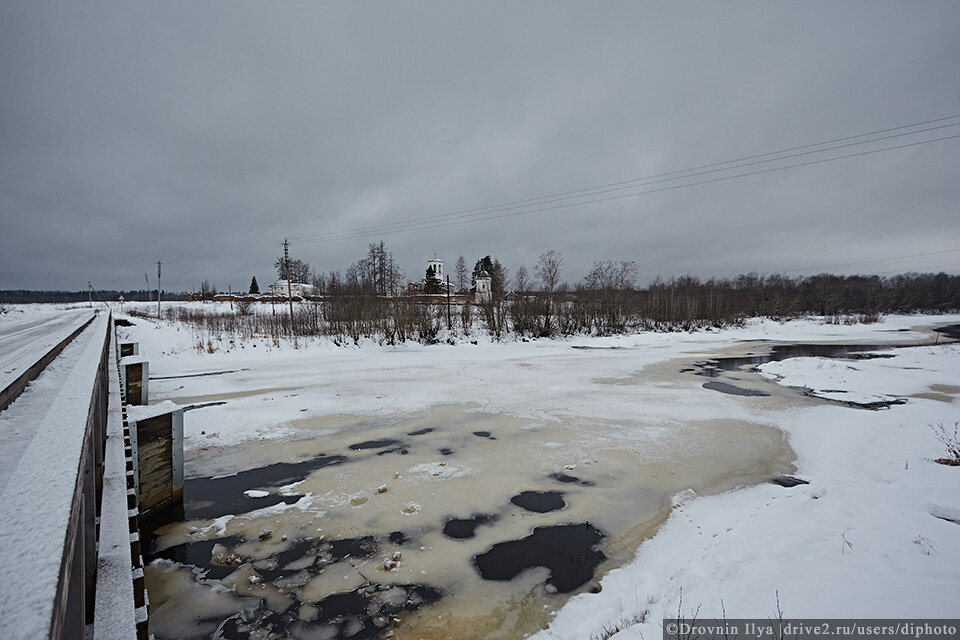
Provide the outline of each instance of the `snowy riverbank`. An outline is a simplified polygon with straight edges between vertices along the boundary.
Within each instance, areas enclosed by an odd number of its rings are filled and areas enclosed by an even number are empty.
[[[934,463],[946,453],[932,428],[942,424],[951,432],[960,415],[960,347],[940,345],[884,351],[891,358],[851,361],[800,357],[762,365],[764,375],[777,376],[783,384],[807,388],[824,397],[865,402],[898,397],[907,403],[876,412],[834,404],[796,408],[784,413],[779,427],[785,430],[797,455],[798,476],[810,483],[790,488],[767,484],[691,501],[677,508],[655,538],[641,546],[633,563],[609,573],[602,582],[603,593],[576,596],[537,638],[588,638],[604,629],[624,628],[614,639],[659,637],[661,619],[676,616],[682,592],[683,616],[691,616],[699,606],[699,619],[744,618],[775,618],[778,601],[787,618],[955,618],[960,574],[960,468]]]

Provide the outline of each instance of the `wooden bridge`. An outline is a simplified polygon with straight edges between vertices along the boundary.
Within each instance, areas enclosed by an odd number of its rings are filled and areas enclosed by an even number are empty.
[[[175,442],[176,417],[165,422],[158,416],[141,417],[144,445],[137,447],[137,423],[128,419],[126,385],[122,385],[121,354],[112,317],[108,310],[87,309],[66,311],[63,318],[29,328],[25,323],[5,323],[6,333],[0,332],[0,540],[0,562],[6,578],[0,586],[0,617],[4,622],[3,637],[27,640],[45,639],[145,640],[149,637],[147,600],[140,543],[141,496],[148,492],[151,509],[161,510],[182,499],[182,442]],[[146,367],[128,367],[146,380]],[[180,446],[179,479],[175,450]],[[139,387],[132,402],[141,401]],[[131,372],[131,387],[138,377]]]

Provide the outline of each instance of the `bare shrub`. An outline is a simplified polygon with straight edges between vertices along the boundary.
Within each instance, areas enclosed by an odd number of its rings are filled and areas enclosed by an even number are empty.
[[[947,456],[942,458],[936,459],[935,462],[950,466],[960,466],[960,421],[955,421],[952,432],[942,423],[936,426],[929,425],[938,439],[945,447],[947,451]]]
[[[649,614],[649,610],[644,610],[631,616],[626,616],[607,624],[602,625],[599,630],[591,634],[590,640],[607,640],[618,633],[631,627],[637,624],[641,624],[645,622]]]
[[[466,302],[460,305],[460,312],[461,328],[465,337],[470,335],[473,323],[473,303]]]

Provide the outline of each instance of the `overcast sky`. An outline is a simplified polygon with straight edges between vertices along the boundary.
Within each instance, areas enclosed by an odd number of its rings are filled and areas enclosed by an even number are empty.
[[[634,260],[643,283],[658,276],[785,272],[792,274],[960,270],[960,138],[914,144],[960,134],[960,118],[884,133],[900,137],[736,169],[600,193],[584,191],[581,198],[452,216],[465,211],[642,178],[960,114],[960,2],[951,1],[673,2],[130,2],[4,0],[0,5],[0,289],[142,288],[162,259],[165,290],[191,290],[206,278],[221,288],[246,288],[254,274],[263,287],[275,278],[272,264],[288,236],[293,254],[319,271],[342,270],[365,253],[368,243],[384,240],[410,279],[419,279],[434,252],[451,268],[461,253],[470,263],[490,253],[514,272],[550,248],[563,253],[565,280],[578,281],[596,260]],[[818,160],[867,151],[876,152],[828,162]],[[381,226],[414,221],[400,232]]]

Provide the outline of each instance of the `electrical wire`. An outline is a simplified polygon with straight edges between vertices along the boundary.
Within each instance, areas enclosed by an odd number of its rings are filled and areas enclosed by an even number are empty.
[[[951,253],[960,252],[960,248],[929,252],[907,255],[882,258],[837,264],[815,267],[796,268],[781,270],[780,273],[785,273],[799,271],[811,271],[821,269],[827,269],[880,262],[921,257]]]
[[[297,236],[298,242],[309,243],[337,241],[363,237],[374,234],[386,234],[473,223],[582,206],[743,178],[954,139],[960,135],[947,136],[910,143],[748,172],[598,198],[597,196],[678,180],[687,180],[691,178],[841,149],[958,126],[960,122],[937,124],[960,119],[959,114],[933,119],[756,154],[657,174],[491,205],[353,229]],[[237,249],[252,249],[277,244],[270,242],[234,247],[222,254],[235,254]],[[878,137],[896,131],[903,133]],[[818,149],[836,143],[846,143]],[[939,125],[920,129],[928,125]]]
[[[723,165],[739,162],[739,160],[716,163],[693,169],[681,170],[653,176],[566,192],[508,203],[413,219],[399,222],[382,224],[344,232],[328,232],[301,236],[299,240],[310,240],[339,239],[339,234],[348,233],[387,233],[411,224],[431,224],[452,219],[476,218],[483,219],[487,214],[505,212],[524,208],[584,198],[667,182],[681,180],[742,168],[786,160],[799,157],[878,142],[898,137],[909,136],[946,128],[960,126],[960,122],[949,124],[834,146],[821,149],[811,150],[721,167]],[[751,157],[756,158],[784,153],[772,152]],[[799,147],[804,148],[824,143]]]
[[[336,241],[367,236],[371,233],[395,233],[428,229],[501,219],[598,203],[607,202],[716,183],[788,170],[896,150],[960,138],[960,134],[943,137],[826,158],[765,169],[725,176],[676,185],[667,186],[635,192],[548,206],[536,206],[528,208],[478,216],[465,219],[456,219],[431,222],[419,222],[397,223],[393,228],[376,230],[362,229],[341,232],[322,237],[300,238],[301,243]]]

